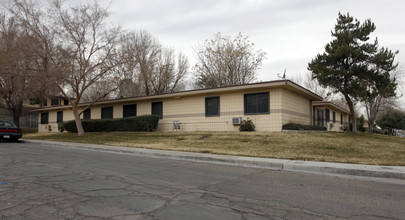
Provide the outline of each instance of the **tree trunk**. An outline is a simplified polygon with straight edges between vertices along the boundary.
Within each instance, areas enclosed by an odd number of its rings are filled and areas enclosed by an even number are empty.
[[[12,107],[11,111],[10,111],[12,115],[14,124],[18,127],[20,127],[20,117],[22,113],[22,102],[19,102],[17,106]]]
[[[349,107],[351,116],[352,123],[353,127],[352,132],[357,132],[357,127],[356,118],[354,110],[353,102],[351,100],[349,96],[346,92],[344,92],[344,96],[347,103]],[[349,124],[349,129],[350,127],[350,122]]]
[[[73,109],[72,109],[74,116],[77,129],[78,135],[79,136],[83,136],[84,134],[84,130],[80,119],[80,115],[78,111],[78,108],[77,103],[73,103]]]
[[[374,123],[374,120],[372,123],[369,119],[368,124],[368,129],[370,134],[372,134],[374,129],[374,125],[373,127]]]
[[[13,114],[13,120],[14,124],[18,127],[20,127],[20,116],[15,114]]]

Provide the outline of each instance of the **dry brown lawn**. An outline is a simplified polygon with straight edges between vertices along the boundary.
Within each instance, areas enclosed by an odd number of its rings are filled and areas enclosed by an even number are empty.
[[[405,138],[374,134],[373,135],[360,133],[356,134],[349,133],[327,132],[292,132],[288,133],[280,132],[179,132],[162,133],[156,132],[145,133],[123,132],[112,132],[108,133],[86,133],[84,137],[79,137],[75,134],[71,133],[33,134],[28,134],[23,137],[29,139],[98,144],[131,147],[168,150],[207,153],[286,159],[335,162],[366,164],[382,165],[405,166]]]

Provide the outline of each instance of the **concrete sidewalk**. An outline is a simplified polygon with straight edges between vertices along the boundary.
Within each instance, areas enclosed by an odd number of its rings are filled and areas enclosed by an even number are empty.
[[[103,145],[85,144],[61,142],[49,141],[29,140],[25,139],[22,141],[29,143],[40,143],[55,147],[64,147],[80,149],[91,150],[141,156],[163,158],[182,160],[186,160],[198,162],[205,162],[238,166],[249,167],[255,167],[269,169],[296,171],[302,171],[319,173],[347,175],[369,177],[400,179],[405,180],[405,167],[401,166],[389,166],[365,165],[338,163],[304,161],[262,158],[235,156],[185,152],[158,150],[112,146]]]

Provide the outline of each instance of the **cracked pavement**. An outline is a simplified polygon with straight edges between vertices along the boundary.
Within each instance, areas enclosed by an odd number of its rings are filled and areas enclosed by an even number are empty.
[[[300,219],[402,219],[405,215],[405,181],[378,180],[370,178],[359,178],[241,167],[157,158],[75,149],[50,147],[39,143],[0,143],[0,220],[17,219],[112,219],[116,220],[133,219]]]

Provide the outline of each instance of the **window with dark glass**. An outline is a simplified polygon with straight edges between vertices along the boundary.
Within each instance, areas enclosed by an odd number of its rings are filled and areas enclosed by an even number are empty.
[[[330,110],[326,108],[325,111],[325,116],[326,122],[330,122]]]
[[[156,115],[159,116],[160,119],[164,118],[163,117],[163,103],[161,102],[153,102],[152,105],[152,109],[151,111],[152,115]]]
[[[69,105],[69,100],[65,100],[63,101],[64,105]]]
[[[343,124],[343,114],[341,114],[341,124]]]
[[[112,119],[113,117],[113,108],[112,106],[110,107],[105,107],[101,108],[101,118],[104,119]]]
[[[91,109],[86,109],[83,113],[83,119],[91,119]]]
[[[126,117],[136,116],[137,114],[137,105],[135,104],[131,104],[133,105],[124,105],[123,108],[123,115],[124,119]]]
[[[220,114],[220,97],[218,96],[216,97],[209,97],[205,98],[205,115],[208,116],[219,116]]]
[[[63,111],[58,111],[57,114],[57,123],[63,122]]]
[[[30,105],[35,105],[40,104],[40,99],[30,99]]]
[[[43,102],[43,106],[47,106],[47,99],[44,99]]]
[[[244,95],[244,113],[247,114],[260,114],[269,113],[269,94],[270,93],[266,92],[265,93],[261,93],[247,94]]]
[[[336,123],[336,114],[334,110],[333,113],[333,123]]]
[[[51,106],[58,106],[59,104],[58,99],[51,99]]]
[[[49,113],[41,113],[41,124],[48,124],[49,118]]]

